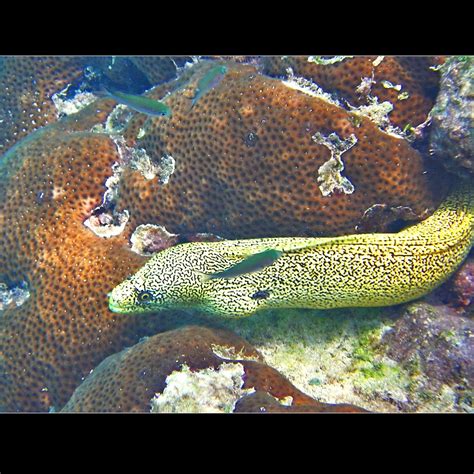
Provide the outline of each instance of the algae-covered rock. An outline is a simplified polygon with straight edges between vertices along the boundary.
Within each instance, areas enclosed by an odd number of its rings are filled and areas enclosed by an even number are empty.
[[[431,112],[432,121],[431,142],[432,153],[443,162],[447,168],[461,175],[474,175],[474,139],[473,130],[474,108],[474,56],[450,57],[441,68],[442,74],[439,93],[436,103]]]
[[[474,323],[472,319],[460,316],[447,306],[436,306],[425,303],[416,303],[409,306],[407,310],[390,331],[385,334],[383,341],[387,348],[387,355],[418,376],[417,396],[430,399],[434,402],[442,402],[440,395],[451,391],[455,410],[472,411],[472,401],[474,382]],[[425,405],[424,410],[430,409]]]
[[[365,308],[323,311],[309,310],[286,310],[262,312],[244,320],[230,321],[225,324],[252,344],[263,355],[266,362],[284,375],[298,388],[312,397],[326,403],[347,403],[378,412],[463,412],[472,410],[468,391],[472,389],[470,361],[473,357],[471,320],[449,314],[449,307],[439,307],[427,328],[425,318],[415,318],[411,328],[405,327],[413,317],[413,306],[399,306],[388,308]],[[424,361],[401,356],[420,349],[424,354]],[[425,344],[419,349],[420,342],[415,335],[422,336],[427,330]],[[456,366],[461,372],[456,376]]]

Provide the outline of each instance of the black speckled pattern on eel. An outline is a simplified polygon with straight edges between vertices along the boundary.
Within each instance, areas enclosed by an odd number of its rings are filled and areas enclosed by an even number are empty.
[[[214,242],[200,242],[177,245],[156,254],[134,275],[116,287],[110,295],[109,308],[116,312],[155,312],[167,308],[193,308],[226,316],[243,317],[265,308],[327,308],[394,305],[412,300],[427,294],[451,276],[470,251],[474,237],[474,189],[471,182],[460,185],[430,217],[397,233],[351,235],[333,238],[270,238]],[[274,263],[257,272],[240,275],[229,279],[205,279],[202,275],[224,271],[251,255],[268,249],[276,249],[284,252]]]

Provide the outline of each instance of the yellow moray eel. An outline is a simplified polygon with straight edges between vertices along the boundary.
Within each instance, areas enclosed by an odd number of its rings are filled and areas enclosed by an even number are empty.
[[[156,254],[134,275],[117,286],[109,296],[109,308],[116,313],[155,312],[162,309],[191,308],[226,316],[240,317],[250,315],[259,310],[269,308],[326,308],[384,306],[407,302],[427,294],[451,276],[470,251],[474,237],[474,189],[470,182],[457,187],[430,217],[397,233],[361,234],[330,238],[270,238],[228,241],[187,243],[174,246]],[[227,279],[207,279],[202,276],[222,272],[252,255],[272,248],[283,253],[277,260],[260,270]]]

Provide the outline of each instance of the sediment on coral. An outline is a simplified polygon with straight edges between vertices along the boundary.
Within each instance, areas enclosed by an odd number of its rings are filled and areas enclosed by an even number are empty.
[[[237,321],[224,321],[224,325],[244,338],[262,354],[266,363],[276,368],[300,390],[321,402],[353,405],[377,412],[472,412],[471,396],[473,387],[468,362],[472,357],[471,319],[460,317],[452,308],[438,305],[429,315],[424,311],[418,317],[415,308],[427,306],[420,303],[415,304],[383,308],[365,308],[323,311],[307,310],[284,310],[265,312]]]

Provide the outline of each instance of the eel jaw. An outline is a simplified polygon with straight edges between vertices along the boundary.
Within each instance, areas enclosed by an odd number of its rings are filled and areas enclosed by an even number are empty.
[[[109,304],[108,306],[110,311],[115,313],[119,313],[126,312],[126,309],[124,312],[122,308],[114,303],[110,300],[109,299]]]
[[[114,296],[114,293],[116,297],[116,292],[114,288],[107,296],[108,296],[108,306],[110,311],[116,313],[129,313],[131,312],[127,307],[126,305],[120,304]]]

